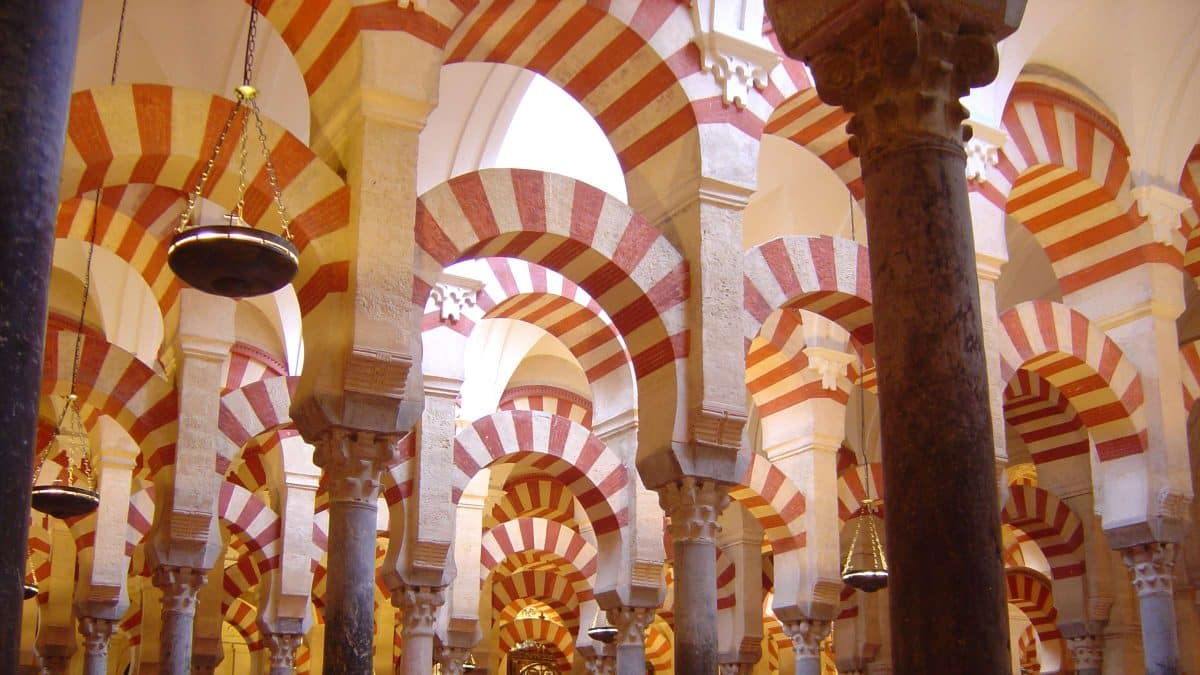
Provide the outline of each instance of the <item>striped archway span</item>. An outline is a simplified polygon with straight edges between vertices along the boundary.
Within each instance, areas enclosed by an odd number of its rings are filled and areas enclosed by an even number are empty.
[[[525,601],[534,600],[546,603],[555,609],[564,620],[573,619],[578,626],[580,611],[580,604],[592,598],[590,587],[584,593],[568,578],[552,569],[525,569],[518,571],[492,575],[491,584],[491,596],[494,615],[499,616],[505,608]]]
[[[290,406],[299,378],[294,376],[273,376],[258,380],[224,393],[220,400],[218,427],[222,433],[218,456],[228,462],[232,462],[245,445],[252,439],[267,432],[291,424]]]
[[[218,459],[217,472],[225,476],[226,480],[254,493],[266,487],[274,487],[282,479],[281,466],[285,449],[284,440],[300,436],[299,432],[289,427],[266,432],[247,443],[240,457],[226,466]]]
[[[138,455],[139,475],[147,471],[154,471],[173,460],[177,431],[178,401],[172,384],[132,354],[100,338],[84,335],[80,351],[80,366],[75,389],[82,407],[91,408],[85,421],[92,421],[100,415],[107,415],[119,424],[138,445],[142,452]],[[70,393],[75,345],[78,334],[68,331],[49,331],[47,335],[43,358],[41,393],[43,397],[55,396],[64,398]]]
[[[850,378],[858,379],[858,368],[847,367],[847,378],[837,377],[833,388],[826,388],[820,370],[810,367],[809,357],[804,351],[806,344],[800,311],[786,309],[772,312],[763,324],[758,334],[750,341],[746,358],[746,386],[761,419],[789,411],[805,401],[818,398],[830,399],[844,406],[849,400]]]
[[[574,633],[578,632],[580,617],[578,611],[566,606],[555,600],[550,600],[527,598],[523,598],[514,601],[495,614],[494,624],[500,624],[517,620],[519,614],[524,610],[536,611],[544,615],[549,619],[561,623]]]
[[[1040,465],[1051,462],[1086,456],[1090,450],[1086,427],[1064,393],[1037,373],[1026,369],[1020,369],[1010,380],[1004,392],[1003,410],[1006,422],[1014,428],[1028,448],[1034,463]]]
[[[566,388],[549,385],[534,384],[512,386],[506,389],[502,395],[498,406],[498,410],[513,410],[542,411],[566,418],[587,428],[592,428],[592,402],[585,396]]]
[[[856,464],[839,473],[838,482],[838,509],[839,519],[844,523],[862,510],[862,503],[867,497],[867,489],[869,484],[871,498],[878,500],[884,499],[882,465],[877,462],[871,462],[866,468],[860,464]],[[877,514],[884,518],[884,512],[877,510]]]
[[[490,169],[458,176],[422,194],[417,203],[414,303],[422,308],[442,269],[462,258],[510,257],[521,258],[553,270],[574,281],[602,307],[626,343],[637,379],[639,408],[651,405],[647,391],[675,391],[677,374],[688,354],[686,303],[689,291],[687,263],[677,249],[652,225],[614,197],[574,179],[538,171],[511,169]],[[671,424],[649,424],[644,421],[664,418],[660,398],[652,414],[640,415],[639,447],[666,447],[671,435]]]
[[[417,448],[417,439],[415,433],[409,433],[399,440],[397,446],[397,460],[386,467],[382,477],[381,492],[386,504],[390,507],[403,503],[412,493],[414,488],[414,467],[413,462],[416,456]]]
[[[542,468],[547,475],[562,482],[583,507],[594,529],[601,554],[608,550],[614,553],[620,549],[620,530],[629,522],[626,489],[629,478],[622,462],[602,441],[585,428],[567,419],[543,412],[529,411],[503,411],[481,418],[459,432],[455,442],[452,499],[457,504],[470,479],[481,469],[501,460],[516,460],[526,456],[545,457],[548,461]]]
[[[861,202],[865,197],[861,165],[857,156],[851,151],[850,142],[851,137],[845,127],[852,116],[840,107],[828,105],[821,101],[815,88],[810,87],[799,91],[777,106],[765,125],[764,132],[793,142],[809,151],[827,165],[840,179],[856,200]]]
[[[562,483],[543,476],[533,475],[511,479],[504,485],[504,492],[489,512],[485,514],[483,526],[487,530],[499,524],[521,518],[537,518],[556,522],[571,530],[578,530],[578,524],[575,517],[577,503],[573,494]]]
[[[560,672],[570,672],[574,654],[574,639],[570,631],[561,624],[547,620],[522,618],[500,626],[497,637],[499,652],[506,654],[518,645],[527,640],[531,640],[551,645],[556,649],[557,665]]]
[[[268,378],[287,376],[287,366],[280,358],[265,349],[243,341],[237,341],[230,347],[230,357],[222,394]]]
[[[146,183],[178,192],[190,189],[204,168],[222,126],[232,106],[231,100],[203,92],[155,84],[135,84],[80,91],[72,95],[60,189],[61,199],[67,200],[101,187]],[[295,244],[301,252],[299,272],[294,282],[302,314],[308,314],[332,295],[347,291],[349,263],[346,255],[349,218],[349,189],[341,178],[298,139],[270,120],[264,122],[272,159],[291,217]],[[262,158],[252,153],[247,166],[251,180],[246,193],[245,213],[248,223],[276,232],[279,226]],[[214,166],[204,197],[229,207],[236,201],[237,172],[228,170],[236,143],[226,143]],[[151,276],[142,268],[138,269],[150,284]],[[166,238],[158,240],[157,246],[165,250]],[[230,131],[231,136],[240,129],[240,121]]]
[[[1191,200],[1191,206],[1181,214],[1181,229],[1187,241],[1184,256],[1184,268],[1194,281],[1200,282],[1200,144],[1196,144],[1192,150],[1185,164],[1180,181],[1180,189],[1183,195]]]
[[[792,235],[774,239],[749,249],[744,255],[744,305],[743,318],[744,336],[748,343],[759,335],[771,314],[781,308],[807,310],[833,321],[850,333],[852,342],[866,351],[867,366],[871,365],[869,354],[874,340],[871,305],[872,297],[869,264],[866,247],[850,240],[827,236]]]
[[[560,558],[569,564],[587,586],[593,586],[596,567],[596,549],[577,532],[559,523],[539,518],[526,518],[507,521],[487,530],[483,535],[480,545],[481,552],[480,579],[481,586],[494,569],[513,556],[538,551]]]
[[[644,643],[646,661],[650,663],[655,673],[674,673],[673,662],[673,632],[671,628],[661,616],[656,614],[647,631]]]
[[[775,466],[765,457],[753,452],[737,484],[730,488],[730,497],[738,502],[752,514],[763,528],[773,553],[778,554],[802,548],[806,545],[806,533],[803,526],[803,517],[806,507],[805,497],[790,478]]]
[[[481,587],[486,585],[488,579],[499,579],[527,571],[544,572],[562,576],[570,582],[574,597],[580,598],[581,603],[592,597],[595,578],[585,574],[576,567],[574,563],[555,551],[536,549],[534,550],[517,550],[494,562],[489,575],[481,573]]]
[[[1046,557],[1050,565],[1052,578],[1057,580],[1083,576],[1085,572],[1084,549],[1084,528],[1081,520],[1067,505],[1045,489],[1026,485],[1014,485],[1009,488],[1009,497],[1001,513],[1002,522],[1020,529],[1036,542]]]
[[[260,629],[257,624],[258,609],[242,599],[238,598],[230,603],[228,607],[224,608],[223,615],[225,622],[232,626],[245,641],[250,652],[257,652],[263,648],[263,641]]]
[[[1146,438],[1143,385],[1137,369],[1114,342],[1080,313],[1057,303],[1035,300],[1017,305],[1000,314],[1002,333],[1000,340],[1001,374],[1004,381],[1011,381],[1019,367],[1034,371],[1066,395],[1093,439],[1101,462],[1143,452],[1146,448]]]
[[[1186,412],[1190,413],[1197,400],[1200,399],[1200,340],[1195,340],[1180,347],[1180,368]]]
[[[1039,573],[1028,568],[1015,568],[1006,570],[1005,576],[1007,600],[1025,613],[1043,643],[1062,638],[1056,623],[1058,612],[1055,606],[1051,586],[1048,580]]]
[[[1038,657],[1038,641],[1035,629],[1032,624],[1024,629],[1017,640],[1017,650],[1019,663],[1022,669],[1032,673],[1040,672],[1040,665]]]
[[[840,620],[851,619],[858,616],[859,611],[859,607],[857,591],[854,588],[844,584],[839,595],[838,613],[835,619]]]
[[[1069,294],[1146,262],[1166,262],[1179,266],[1183,264],[1177,251],[1136,232],[1144,221],[1131,195],[1129,150],[1116,124],[1101,112],[1064,92],[1039,83],[1018,82],[1013,89],[1001,121],[1009,139],[1001,149],[994,178],[979,188],[983,196],[1027,227],[1046,253],[1064,294]]]
[[[127,520],[125,551],[127,557],[132,558],[137,546],[144,542],[149,533],[154,520],[154,488],[152,484],[135,492],[130,496]]]

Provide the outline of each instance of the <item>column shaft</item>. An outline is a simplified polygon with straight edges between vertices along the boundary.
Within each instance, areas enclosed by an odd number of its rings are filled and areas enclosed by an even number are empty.
[[[198,570],[171,566],[160,566],[154,570],[153,584],[162,590],[162,606],[160,636],[159,672],[163,675],[190,675],[192,668],[192,641],[198,589],[206,580],[204,573]]]
[[[84,659],[83,675],[107,675],[107,657],[110,638],[116,627],[116,622],[112,620],[89,617],[79,617],[79,631],[84,639],[85,654]]]
[[[792,639],[795,658],[795,675],[821,675],[821,654],[820,643],[829,633],[832,623],[828,621],[805,619],[784,624],[784,631]]]
[[[0,413],[0,428],[7,430],[0,446],[0,460],[9,476],[0,489],[0,541],[26,542],[36,421],[38,415],[48,291],[62,156],[81,4],[80,0],[60,0],[31,3],[4,3],[0,8],[0,157],[0,210],[5,214],[0,229],[0,316],[4,317],[5,348],[0,353],[0,379],[6,386]],[[25,546],[0,546],[0,672],[16,672],[20,651]]]
[[[1166,542],[1153,542],[1122,550],[1122,557],[1132,576],[1132,582],[1138,595],[1145,668],[1147,675],[1176,675],[1180,672],[1179,659],[1178,633],[1174,608],[1174,579],[1173,572],[1178,544]]]
[[[654,608],[644,607],[618,607],[607,611],[609,621],[617,628],[616,651],[616,675],[645,675],[645,632],[654,618],[655,612]]]
[[[434,632],[438,608],[444,604],[443,588],[401,586],[393,592],[393,602],[403,613],[402,639],[403,645],[400,668],[401,675],[419,675],[430,671],[434,660]]]
[[[375,574],[375,558],[377,507],[374,502],[330,501],[329,538],[325,638],[324,644],[325,672],[332,675],[371,673],[373,652]]]

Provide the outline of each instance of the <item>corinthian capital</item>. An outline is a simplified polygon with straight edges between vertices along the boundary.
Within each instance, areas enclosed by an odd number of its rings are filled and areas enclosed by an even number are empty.
[[[1097,671],[1102,667],[1103,657],[1103,638],[1099,635],[1082,635],[1067,638],[1067,643],[1077,670],[1093,670]]]
[[[828,104],[841,106],[854,116],[846,129],[852,134],[850,149],[867,163],[877,154],[917,142],[932,142],[956,147],[971,136],[961,127],[968,114],[958,100],[972,87],[987,84],[996,76],[999,62],[995,42],[1011,33],[1018,26],[1026,0],[767,0],[767,10],[786,53],[809,64],[819,96]]]
[[[204,571],[191,568],[166,565],[161,565],[154,569],[152,581],[153,585],[162,591],[162,607],[164,612],[187,614],[194,614],[196,608],[197,594],[200,588],[207,580]]]
[[[653,621],[655,614],[655,608],[637,607],[626,607],[622,606],[607,610],[607,618],[618,631],[615,645],[640,645],[644,642],[646,630]]]
[[[687,477],[680,481],[666,484],[659,489],[660,504],[669,519],[669,531],[673,541],[715,543],[719,527],[717,521],[720,514],[730,501],[726,487],[714,481]]]
[[[381,473],[397,456],[397,436],[390,434],[378,434],[370,432],[331,427],[315,442],[314,463],[324,469],[326,486],[331,502],[350,502],[374,505],[379,495]]]
[[[820,658],[820,643],[829,633],[831,625],[829,621],[810,619],[803,619],[798,621],[785,622],[783,625],[784,631],[792,641],[796,655],[801,658]]]
[[[296,652],[303,640],[303,635],[291,633],[271,633],[266,636],[270,652],[270,668],[273,673],[278,669],[286,669],[290,672],[294,665]]]
[[[110,639],[117,626],[117,621],[107,619],[81,616],[78,620],[78,630],[84,640],[85,654],[97,656],[107,655]]]
[[[1139,596],[1156,595],[1169,595],[1173,593],[1174,567],[1177,544],[1170,542],[1152,542],[1122,550],[1122,557],[1132,576],[1133,585]]]
[[[438,610],[445,602],[444,589],[437,587],[413,586],[400,586],[393,593],[393,604],[402,611],[403,617],[402,635],[406,636],[433,636]]]

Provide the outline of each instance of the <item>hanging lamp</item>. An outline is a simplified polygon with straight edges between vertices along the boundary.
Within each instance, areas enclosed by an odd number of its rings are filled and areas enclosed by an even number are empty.
[[[888,579],[887,563],[877,523],[878,515],[876,510],[882,508],[882,501],[872,498],[870,469],[866,454],[865,411],[865,389],[862,385],[864,367],[860,352],[858,372],[860,381],[859,408],[860,437],[859,442],[864,470],[865,494],[861,508],[851,519],[854,528],[849,548],[843,561],[841,576],[844,583],[853,588],[867,592],[874,592],[886,587]],[[856,241],[853,205],[851,196],[850,213],[852,239]]]
[[[26,574],[23,579],[23,596],[24,600],[32,599],[38,595],[39,589],[35,572],[32,565],[31,549],[27,546],[27,565]]]
[[[477,665],[474,658],[473,653],[469,653],[468,657],[462,666],[462,670],[468,672],[473,671],[477,669]]]
[[[607,623],[601,624],[600,619],[601,614],[604,610],[598,609],[592,624],[586,632],[591,639],[604,644],[612,644],[616,639],[618,632],[617,628]]]
[[[190,286],[208,294],[235,298],[256,296],[274,292],[290,283],[298,270],[299,254],[292,242],[289,219],[283,200],[257,100],[258,90],[251,84],[254,60],[258,3],[254,0],[251,7],[246,43],[242,84],[235,89],[236,97],[205,166],[196,184],[187,195],[186,206],[167,252],[169,266],[176,275]],[[227,223],[203,225],[195,223],[197,208],[224,144],[238,117],[240,122],[238,158],[239,174],[237,203],[226,217]],[[275,206],[281,222],[282,236],[252,227],[243,219],[247,185],[246,166],[251,116],[254,124]]]

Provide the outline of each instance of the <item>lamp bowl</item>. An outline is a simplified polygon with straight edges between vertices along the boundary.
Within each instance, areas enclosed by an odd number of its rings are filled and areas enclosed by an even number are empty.
[[[295,246],[283,237],[250,227],[237,225],[209,225],[188,228],[176,234],[168,248],[168,262],[173,272],[191,287],[212,295],[235,298],[250,297],[271,293],[290,283],[298,271],[299,255]]]
[[[845,571],[842,575],[842,579],[845,584],[859,590],[870,593],[875,592],[887,586],[888,578],[888,572],[884,569],[854,569]]]
[[[606,625],[598,625],[590,627],[587,632],[589,637],[594,640],[606,644],[610,644],[614,642],[617,636],[618,631],[614,626]]]
[[[36,583],[27,581],[23,583],[23,598],[26,600],[32,599],[38,595],[39,589]]]
[[[56,518],[61,519],[84,515],[98,509],[99,495],[95,490],[60,484],[34,486],[31,492],[31,506],[36,510]]]

